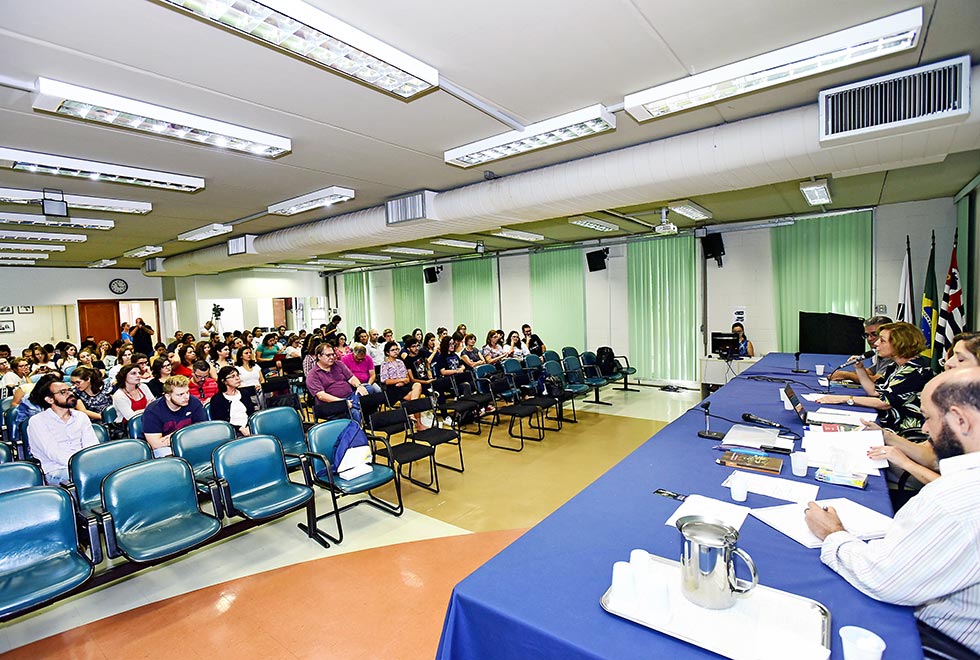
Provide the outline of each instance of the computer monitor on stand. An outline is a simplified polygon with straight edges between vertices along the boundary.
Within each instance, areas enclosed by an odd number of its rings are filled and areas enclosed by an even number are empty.
[[[735,359],[738,355],[738,345],[739,343],[737,335],[730,333],[725,333],[713,332],[711,335],[711,352],[720,359],[729,360]]]

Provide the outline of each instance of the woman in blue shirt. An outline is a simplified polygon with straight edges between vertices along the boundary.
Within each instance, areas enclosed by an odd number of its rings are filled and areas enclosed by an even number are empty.
[[[754,348],[752,344],[745,335],[744,326],[740,323],[734,323],[732,326],[732,333],[736,335],[738,340],[738,357],[754,357]]]

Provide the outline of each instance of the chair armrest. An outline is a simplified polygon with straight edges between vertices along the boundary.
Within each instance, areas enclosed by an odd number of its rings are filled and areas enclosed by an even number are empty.
[[[323,454],[316,452],[308,452],[303,456],[307,459],[303,464],[304,475],[307,481],[307,485],[312,487],[316,483],[324,481],[313,472],[313,459],[321,460],[326,465],[327,482],[331,489],[335,487],[333,475],[333,468],[329,459]]]
[[[620,358],[624,360],[627,368],[631,367],[630,366],[629,360],[628,356],[624,355],[614,355],[614,359],[618,359]]]
[[[208,479],[195,478],[196,485],[204,486],[208,491],[214,511],[215,517],[220,521],[224,516],[224,512],[223,499],[221,493],[221,483],[228,483],[223,479],[213,477]]]
[[[73,505],[77,508],[79,504],[77,492],[77,489],[73,482],[60,482],[59,487],[65,490],[69,494],[72,499]]]
[[[113,520],[110,513],[100,509],[93,509],[93,513],[99,517],[100,523],[106,543],[106,555],[110,558],[115,558],[121,556],[116,540],[116,534]]]
[[[99,564],[103,561],[103,556],[101,544],[99,515],[93,512],[87,515],[76,509],[75,513],[76,519],[79,524],[85,531],[88,538],[88,556],[94,566]]]

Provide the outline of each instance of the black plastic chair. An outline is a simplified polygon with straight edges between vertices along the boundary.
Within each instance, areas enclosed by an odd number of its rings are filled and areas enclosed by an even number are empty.
[[[531,405],[515,404],[507,405],[501,394],[513,391],[512,385],[505,379],[498,379],[488,381],[487,386],[493,398],[493,407],[492,416],[493,420],[487,440],[489,446],[516,452],[523,451],[526,440],[542,441],[544,439],[543,420],[537,425],[533,425],[531,420],[536,416],[543,418],[543,414],[539,408]],[[500,423],[500,417],[509,417],[508,433],[510,437],[519,441],[519,447],[514,447],[492,443],[492,437],[495,426]],[[524,420],[528,420],[528,428],[536,431],[536,435],[528,435],[524,428]],[[515,435],[514,431],[515,421],[518,425],[519,431]]]
[[[402,477],[415,484],[435,493],[439,492],[438,474],[435,459],[435,449],[432,445],[413,441],[410,435],[411,423],[404,409],[400,408],[373,413],[369,418],[369,438],[376,440],[383,437],[386,441],[383,447],[375,447],[374,453],[379,456],[391,458]],[[412,477],[413,465],[420,460],[428,460],[430,473],[428,482]],[[398,443],[392,442],[392,436],[405,433],[405,440]],[[403,471],[405,465],[409,466],[407,474]]]
[[[406,401],[402,403],[402,407],[408,416],[430,412],[433,418],[433,424],[427,429],[420,430],[410,425],[410,436],[412,440],[430,445],[436,448],[441,444],[456,445],[459,457],[459,467],[436,461],[436,465],[460,472],[464,471],[464,465],[460,434],[457,428],[444,428],[438,417],[434,397],[422,397],[413,401]]]

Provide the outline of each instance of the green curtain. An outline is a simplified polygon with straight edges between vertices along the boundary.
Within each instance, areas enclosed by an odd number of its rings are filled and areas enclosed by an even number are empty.
[[[873,242],[872,229],[873,215],[871,210],[840,215],[797,220],[793,226],[775,227],[770,230],[775,292],[775,305],[779,351],[795,353],[799,345],[799,312],[832,312],[865,318],[872,313],[871,291]]]
[[[630,365],[636,367],[638,377],[649,379],[698,381],[698,360],[700,353],[698,346],[698,277],[699,257],[694,236],[679,236],[672,238],[635,242],[627,244],[627,276],[630,349]]]
[[[358,326],[370,327],[368,293],[368,289],[365,282],[366,274],[362,272],[343,273],[345,307],[341,314],[345,321],[344,327],[354,328]]]
[[[495,266],[496,258],[484,257],[453,262],[451,266],[454,323],[464,323],[469,331],[478,337],[478,345],[482,346],[486,334],[490,329],[499,327],[498,306],[498,295]]]
[[[394,326],[396,338],[409,333],[415,328],[425,329],[425,304],[423,287],[424,283],[422,266],[412,266],[392,269],[392,281],[394,310]]]
[[[574,346],[580,352],[587,350],[585,327],[586,323],[583,254],[580,248],[534,252],[530,254],[530,288],[532,308],[532,327],[550,349],[560,351],[563,346]]]

